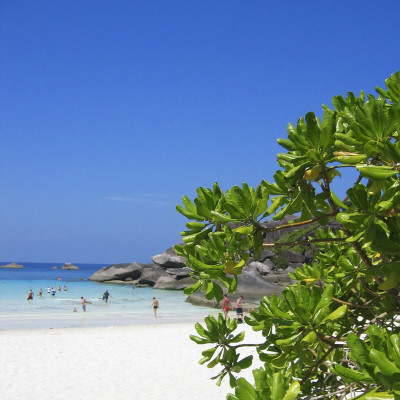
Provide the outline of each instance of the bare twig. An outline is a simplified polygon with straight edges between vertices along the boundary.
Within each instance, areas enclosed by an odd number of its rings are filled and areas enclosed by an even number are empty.
[[[339,394],[340,394],[347,391],[352,388],[355,384],[354,382],[349,385],[341,389],[331,393],[327,393],[323,395],[318,396],[310,398],[310,400],[316,400],[323,399],[327,397],[333,396]]]

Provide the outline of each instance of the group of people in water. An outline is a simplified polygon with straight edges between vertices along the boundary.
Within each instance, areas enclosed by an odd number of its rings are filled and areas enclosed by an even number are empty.
[[[243,309],[242,304],[243,296],[239,296],[236,302],[236,312],[238,323],[243,323]],[[226,293],[224,295],[222,302],[222,309],[225,319],[227,318],[229,310],[232,309],[233,311],[233,307]],[[150,307],[152,307],[154,312],[154,318],[157,318],[157,310],[159,307],[159,302],[154,296]],[[102,299],[107,303],[109,298],[111,296],[108,290],[106,290],[103,295]],[[86,312],[86,300],[82,295],[81,300],[81,305],[84,312]],[[54,288],[47,287],[47,292],[53,296],[55,296],[56,292]],[[28,294],[27,300],[33,300],[34,296],[32,289],[31,289]],[[41,288],[36,296],[42,297],[43,291]],[[61,287],[59,285],[56,290],[61,291]],[[64,284],[63,290],[66,291],[68,290]],[[73,312],[77,312],[76,307],[74,307]]]
[[[47,287],[47,293],[53,296],[55,296],[56,292],[56,289],[52,288],[54,287]],[[32,289],[30,289],[28,295],[27,300],[33,300],[34,296],[34,294]],[[37,295],[38,297],[42,297],[43,293],[44,293],[42,288],[40,288]],[[69,289],[64,284],[63,291],[67,291]],[[57,285],[57,291],[61,291],[61,287]]]

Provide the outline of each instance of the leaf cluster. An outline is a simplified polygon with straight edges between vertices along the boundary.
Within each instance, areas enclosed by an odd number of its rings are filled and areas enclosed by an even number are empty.
[[[197,343],[214,347],[204,351],[201,362],[211,367],[222,366],[222,371],[217,376],[219,381],[228,375],[235,394],[228,395],[228,399],[308,399],[353,398],[364,399],[400,399],[400,351],[399,332],[400,296],[400,138],[400,71],[385,80],[386,89],[377,88],[378,96],[348,93],[347,97],[337,96],[332,99],[333,109],[324,105],[321,120],[312,111],[287,128],[288,137],[277,141],[286,151],[277,155],[278,168],[272,182],[262,181],[258,187],[252,188],[245,183],[223,192],[216,182],[212,189],[198,188],[194,201],[184,196],[177,210],[189,220],[182,234],[184,246],[175,246],[176,252],[185,257],[196,283],[184,292],[190,294],[197,290],[205,292],[207,298],[221,300],[224,292],[234,292],[251,253],[257,258],[263,247],[274,248],[301,246],[315,246],[318,250],[311,265],[304,264],[290,275],[297,283],[286,287],[279,298],[275,295],[263,297],[258,309],[245,318],[246,323],[263,334],[264,342],[257,345],[257,354],[264,367],[253,369],[254,384],[235,376],[251,365],[252,358],[240,360],[236,343],[243,340],[242,334],[234,334],[236,322],[206,317],[206,328],[196,324],[198,335],[192,337]],[[265,244],[262,239],[265,231],[301,228],[317,223],[318,227],[308,238],[287,237],[279,243]],[[356,171],[358,178],[349,184],[345,199],[335,193],[337,180],[345,179],[348,171]],[[294,222],[279,225],[274,228],[265,228],[262,222],[270,218],[279,221],[288,214],[299,216]],[[331,231],[329,221],[337,223],[338,229]]]

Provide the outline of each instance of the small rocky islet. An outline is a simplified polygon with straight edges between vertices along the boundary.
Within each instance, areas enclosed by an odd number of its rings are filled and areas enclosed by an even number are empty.
[[[311,264],[316,248],[309,246],[298,252],[291,249],[273,250],[263,250],[259,259],[254,259],[251,254],[246,267],[242,269],[242,274],[238,276],[238,284],[236,293],[228,295],[233,302],[241,294],[244,298],[243,305],[250,308],[258,305],[264,295],[279,295],[286,286],[293,282],[289,275],[295,268],[304,264]],[[107,283],[134,285],[139,287],[144,286],[150,286],[156,289],[173,290],[181,290],[194,284],[196,280],[190,277],[190,270],[185,263],[186,259],[175,253],[174,248],[170,247],[165,252],[151,257],[152,262],[145,264],[135,262],[116,264],[104,267],[93,274],[89,280]],[[315,223],[303,226],[301,230],[295,227],[291,228],[264,233],[264,243],[273,243],[281,241],[293,241],[293,236],[297,240],[306,237],[314,236],[313,232],[321,226]],[[199,306],[218,307],[216,300],[207,300],[202,292],[196,292],[188,297],[186,301]],[[287,216],[283,221],[268,221],[263,224],[265,228],[272,229],[279,225],[285,224],[297,217]],[[331,229],[336,229],[333,224]]]
[[[5,269],[23,269],[24,267],[23,265],[14,262],[4,265],[0,265],[0,268]]]

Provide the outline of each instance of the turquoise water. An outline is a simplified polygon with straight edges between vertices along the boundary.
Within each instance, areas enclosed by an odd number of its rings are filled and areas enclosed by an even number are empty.
[[[104,265],[78,264],[79,270],[53,270],[52,266],[62,266],[59,264],[20,263],[25,266],[22,270],[8,269],[0,269],[0,330],[51,328],[124,325],[182,322],[192,322],[203,318],[210,313],[215,314],[218,310],[194,306],[185,302],[186,297],[182,291],[172,291],[158,290],[151,288],[134,288],[129,285],[108,284],[88,281],[89,276]],[[151,306],[153,296],[157,298],[160,304],[156,321]],[[57,289],[57,285],[61,287],[53,297],[47,293],[47,287]],[[106,289],[112,294],[107,303],[101,299]],[[85,297],[87,304],[86,313],[81,309],[81,296]],[[34,294],[33,300],[27,300],[28,293],[31,288]],[[37,296],[40,288],[44,291],[42,297]],[[65,284],[67,291],[62,290]],[[75,307],[78,312],[72,312]]]

